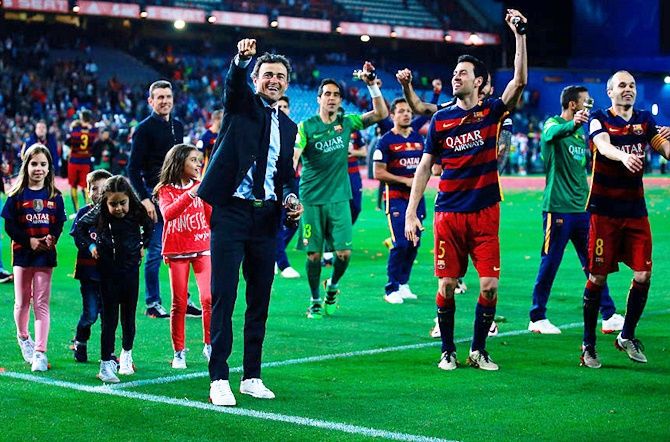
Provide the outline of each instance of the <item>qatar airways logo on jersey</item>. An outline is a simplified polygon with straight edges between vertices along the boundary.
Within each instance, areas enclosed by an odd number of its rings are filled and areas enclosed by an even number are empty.
[[[408,158],[402,158],[399,160],[399,164],[403,167],[407,168],[408,169],[416,169],[418,166],[420,162],[420,158],[416,157],[412,157]]]
[[[324,141],[317,141],[314,145],[316,149],[325,152],[331,152],[336,150],[343,149],[346,147],[343,139],[341,135],[332,138]]]
[[[619,150],[629,154],[633,154],[641,158],[645,157],[644,147],[646,146],[642,143],[635,143],[631,144],[616,146]]]
[[[481,134],[481,130],[475,130],[467,133],[451,137],[446,137],[443,141],[444,148],[448,149],[452,149],[457,152],[463,151],[482,146],[484,143],[484,139]]]
[[[38,224],[49,224],[49,214],[47,213],[40,213],[30,214],[30,213],[25,215],[27,223]]]

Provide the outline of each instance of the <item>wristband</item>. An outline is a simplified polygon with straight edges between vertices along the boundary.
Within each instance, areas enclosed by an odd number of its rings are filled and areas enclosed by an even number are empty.
[[[367,87],[370,94],[371,98],[377,98],[382,96],[381,92],[379,88],[376,84],[372,84],[374,85],[368,85]]]

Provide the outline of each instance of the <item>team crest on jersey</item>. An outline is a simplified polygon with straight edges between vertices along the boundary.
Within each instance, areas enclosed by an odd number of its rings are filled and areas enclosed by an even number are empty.
[[[33,202],[33,208],[37,213],[41,212],[44,208],[43,200],[39,199],[34,199]]]
[[[51,201],[47,201],[47,206],[46,204],[47,209],[54,209],[55,207],[55,202]]]
[[[339,134],[342,133],[343,129],[342,125],[339,125],[339,124],[333,127],[334,131]]]
[[[641,135],[644,133],[643,128],[641,124],[635,124],[632,126],[632,130],[635,135]]]
[[[437,261],[436,266],[438,270],[443,270],[446,268],[446,264],[445,260],[440,259],[438,260]]]

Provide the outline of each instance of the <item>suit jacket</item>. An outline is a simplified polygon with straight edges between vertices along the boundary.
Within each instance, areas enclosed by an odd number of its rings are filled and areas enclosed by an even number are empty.
[[[225,80],[223,101],[224,115],[220,131],[213,149],[211,161],[207,169],[197,193],[204,200],[212,205],[225,206],[230,200],[235,191],[262,150],[263,144],[268,145],[271,118],[265,110],[266,105],[260,97],[253,92],[247,82],[247,68],[238,67],[233,59]],[[296,123],[279,110],[280,150],[274,182],[277,198],[280,203],[285,190],[295,191],[293,160],[293,152],[297,131]]]

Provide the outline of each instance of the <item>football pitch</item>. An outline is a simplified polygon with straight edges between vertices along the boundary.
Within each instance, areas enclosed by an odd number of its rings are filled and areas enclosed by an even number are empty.
[[[137,336],[133,351],[137,372],[132,376],[121,376],[121,384],[105,387],[95,376],[98,371],[100,322],[93,327],[88,364],[75,363],[68,347],[82,309],[78,281],[71,278],[76,253],[72,239],[65,234],[59,243],[59,267],[54,271],[49,348],[50,372],[32,373],[20,356],[13,317],[13,285],[0,285],[0,386],[2,429],[0,440],[95,440],[99,438],[122,440],[270,440],[368,440],[372,438],[411,441],[446,440],[559,440],[670,440],[670,412],[666,402],[670,396],[670,280],[663,256],[670,256],[669,201],[666,184],[646,190],[653,239],[654,274],[647,306],[636,335],[645,345],[649,364],[635,364],[613,346],[614,335],[598,335],[598,351],[604,367],[596,370],[579,367],[582,321],[581,301],[585,279],[571,244],[567,248],[548,306],[548,318],[564,332],[555,336],[532,335],[526,329],[542,239],[541,190],[509,190],[501,207],[501,276],[498,309],[500,335],[488,340],[488,350],[501,371],[487,372],[463,366],[450,373],[438,369],[439,340],[428,337],[435,311],[436,280],[432,270],[432,209],[410,283],[419,299],[392,306],[382,300],[388,250],[381,244],[388,235],[386,216],[374,209],[374,191],[366,190],[363,211],[354,229],[354,250],[350,267],[341,282],[340,308],[335,316],[315,321],[304,318],[309,296],[302,253],[291,250],[288,257],[303,277],[297,280],[275,279],[264,351],[263,381],[276,393],[276,400],[259,400],[238,393],[241,372],[244,296],[239,296],[234,318],[235,339],[231,361],[231,384],[239,405],[230,409],[208,404],[209,383],[206,362],[202,355],[200,319],[187,318],[187,370],[171,369],[172,352],[168,320],[145,318],[141,289],[137,320]],[[466,277],[468,293],[457,296],[456,329],[459,362],[466,362],[479,287],[472,264]],[[609,284],[619,313],[623,313],[632,272],[624,266],[610,277]],[[164,306],[170,305],[166,267],[161,268]],[[9,241],[3,231],[3,257],[9,266]],[[120,351],[120,326],[117,332],[117,355]],[[324,269],[324,280],[332,270]],[[197,292],[191,277],[192,293]]]

